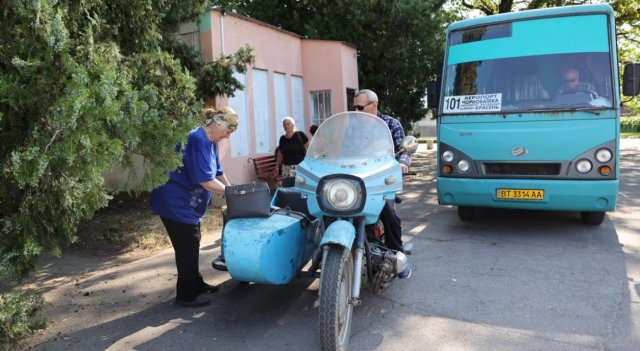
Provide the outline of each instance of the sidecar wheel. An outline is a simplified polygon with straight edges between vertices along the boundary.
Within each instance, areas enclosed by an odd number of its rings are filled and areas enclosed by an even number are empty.
[[[351,255],[351,251],[341,246],[332,246],[328,251],[324,266],[321,272],[321,291],[319,311],[319,325],[321,350],[347,350],[350,337],[350,331],[352,322],[353,306],[349,301],[352,294],[353,266],[353,260]]]

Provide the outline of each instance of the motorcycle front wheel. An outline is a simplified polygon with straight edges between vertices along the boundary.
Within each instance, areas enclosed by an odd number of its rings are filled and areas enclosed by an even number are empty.
[[[350,302],[352,291],[353,269],[353,262],[351,251],[341,246],[330,246],[324,265],[321,272],[321,291],[319,311],[319,325],[321,349],[326,351],[331,350],[347,350],[350,337],[350,331],[352,322],[353,310],[353,306]]]

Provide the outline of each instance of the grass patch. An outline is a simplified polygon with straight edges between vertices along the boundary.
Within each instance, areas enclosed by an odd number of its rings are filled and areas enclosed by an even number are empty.
[[[640,132],[621,132],[621,138],[640,138]]]
[[[45,301],[41,295],[16,289],[10,292],[0,294],[0,350],[21,348],[23,339],[46,327],[46,320],[42,317],[38,316],[38,312],[44,307]]]
[[[621,134],[624,133],[640,133],[640,117],[638,116],[634,116],[632,117],[621,117],[620,122],[620,128]]]
[[[146,256],[165,248],[170,247],[170,240],[158,215],[152,213],[149,204],[150,193],[144,193],[137,197],[126,194],[119,194],[111,200],[108,206],[96,212],[92,218],[80,224],[77,231],[78,241],[67,248],[76,254],[94,255],[103,257],[110,256],[132,254],[139,256]],[[203,237],[222,227],[222,221],[219,208],[209,207],[202,221],[201,228]]]

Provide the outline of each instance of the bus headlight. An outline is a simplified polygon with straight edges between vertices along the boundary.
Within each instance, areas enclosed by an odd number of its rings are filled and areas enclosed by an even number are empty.
[[[356,213],[360,211],[364,205],[364,199],[366,192],[362,180],[356,177],[348,175],[332,175],[321,179],[318,187],[319,203],[322,210],[333,213],[345,214]]]
[[[462,173],[466,173],[470,168],[470,164],[468,160],[464,159],[461,160],[457,162],[459,163],[457,164],[458,170]]]
[[[585,174],[591,171],[592,167],[592,165],[590,161],[585,159],[580,159],[576,164],[576,170],[580,173]]]
[[[604,148],[602,149],[597,150],[595,155],[597,160],[602,163],[604,163],[609,162],[612,158],[612,152],[609,150]]]
[[[454,158],[454,154],[452,151],[448,150],[444,152],[443,152],[442,156],[442,160],[446,162],[451,162]]]

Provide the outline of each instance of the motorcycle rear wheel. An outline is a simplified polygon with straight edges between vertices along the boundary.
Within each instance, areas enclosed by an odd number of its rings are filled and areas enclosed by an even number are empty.
[[[349,344],[353,313],[353,306],[350,302],[352,292],[353,270],[353,260],[351,251],[341,246],[330,246],[321,274],[321,291],[319,311],[319,326],[321,349],[326,351],[331,350],[347,350]]]

